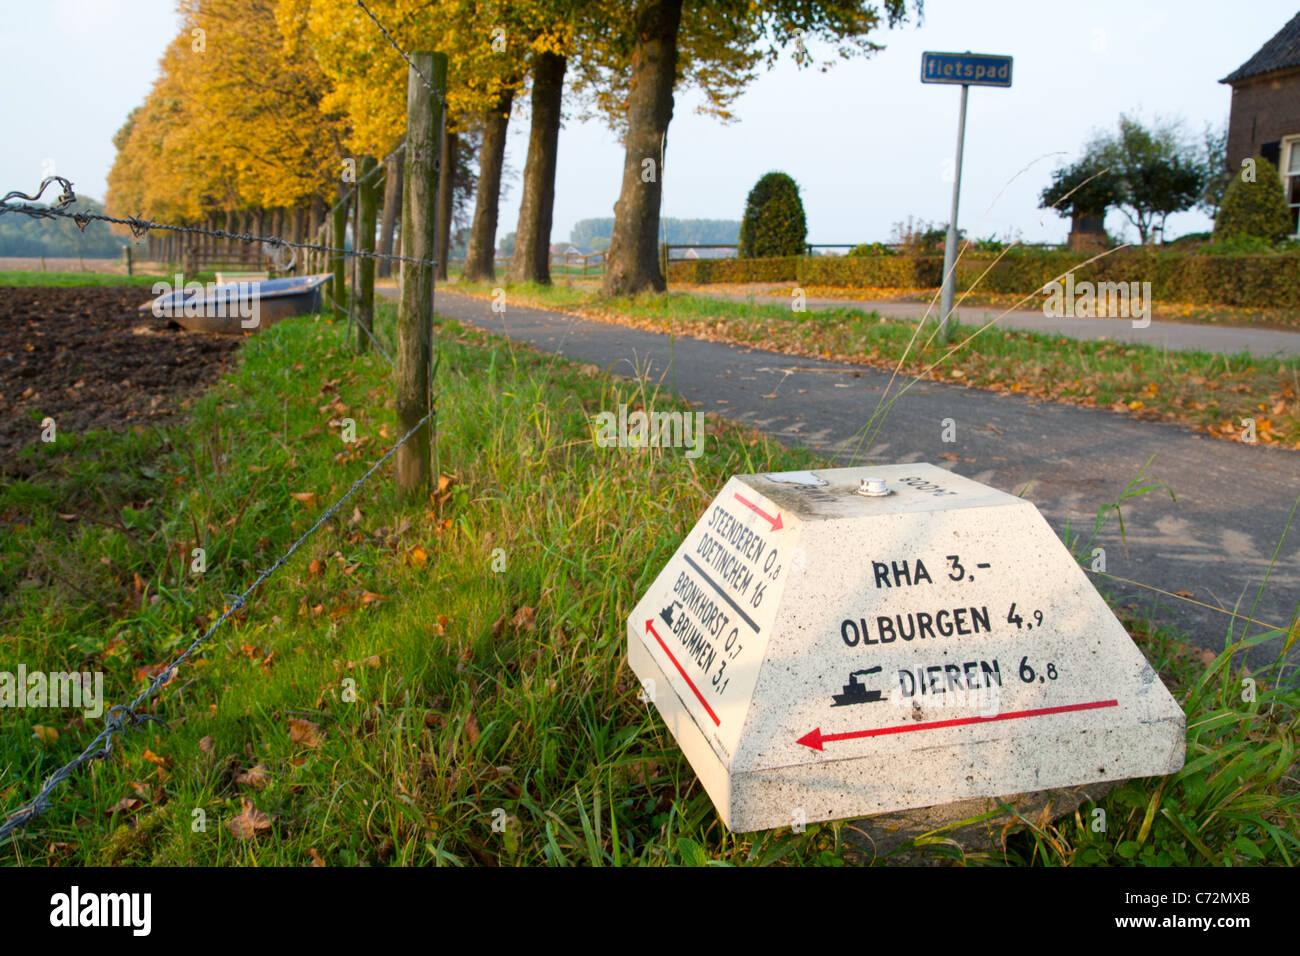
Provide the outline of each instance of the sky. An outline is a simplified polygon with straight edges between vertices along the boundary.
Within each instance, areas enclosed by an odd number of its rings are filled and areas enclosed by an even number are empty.
[[[950,206],[960,87],[920,83],[922,51],[966,51],[1014,56],[1012,88],[971,87],[958,222],[973,238],[1013,236],[1030,243],[1062,241],[1069,221],[1036,206],[1053,168],[1075,158],[1092,131],[1113,128],[1121,113],[1182,121],[1198,139],[1205,124],[1226,124],[1231,90],[1217,81],[1244,62],[1297,12],[1296,0],[1245,0],[1236,4],[1183,0],[925,0],[925,20],[875,35],[886,48],[871,57],[838,62],[829,72],[797,69],[788,59],[756,80],[733,106],[737,121],[727,125],[695,113],[698,95],[679,90],[664,163],[664,216],[739,219],[750,187],[768,170],[788,172],[800,186],[812,243],[888,242],[893,225],[909,218],[946,223]],[[31,189],[52,170],[73,180],[79,193],[103,199],[114,154],[112,138],[130,110],[143,101],[157,75],[157,61],[178,27],[173,0],[0,0],[0,76],[5,134],[0,156],[0,192]],[[560,136],[553,241],[563,241],[579,219],[611,216],[621,180],[623,151],[614,134],[598,121],[580,122],[573,104]],[[518,110],[512,121],[506,160],[515,173],[501,207],[499,235],[515,229],[527,143],[527,111]],[[1205,215],[1192,211],[1169,217],[1167,237],[1210,228]],[[1106,223],[1113,234],[1137,235],[1114,211]],[[830,51],[809,43],[819,62]]]

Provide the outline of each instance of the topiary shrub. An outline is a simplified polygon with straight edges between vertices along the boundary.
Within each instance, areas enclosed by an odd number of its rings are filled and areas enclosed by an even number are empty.
[[[1234,176],[1227,188],[1215,223],[1214,238],[1220,241],[1245,238],[1261,239],[1271,243],[1276,242],[1291,234],[1293,227],[1290,212],[1277,168],[1261,155],[1254,158],[1255,172],[1252,182],[1240,175]]]
[[[805,215],[797,185],[790,176],[779,172],[771,172],[760,178],[749,194],[739,233],[739,257],[754,258],[800,256],[805,253],[807,231]]]

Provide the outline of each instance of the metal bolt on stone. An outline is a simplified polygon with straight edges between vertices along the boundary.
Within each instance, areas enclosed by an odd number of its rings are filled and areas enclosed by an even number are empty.
[[[879,497],[886,496],[892,493],[888,488],[885,478],[871,477],[861,479],[858,487],[855,493],[863,496],[874,497]]]

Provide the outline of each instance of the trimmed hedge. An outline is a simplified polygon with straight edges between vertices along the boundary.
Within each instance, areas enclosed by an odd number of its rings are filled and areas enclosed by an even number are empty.
[[[1090,255],[1066,252],[1011,253],[989,269],[995,258],[964,256],[957,265],[956,287],[963,292],[979,279],[979,291],[1025,295],[1042,290],[1045,284],[1074,267],[1075,282],[1150,282],[1153,298],[1190,304],[1267,308],[1300,308],[1300,253],[1220,256],[1201,256],[1127,249],[1080,268]],[[793,281],[810,286],[936,289],[942,278],[942,257],[813,257],[769,259],[707,259],[673,262],[669,269],[669,282],[696,284]]]
[[[748,259],[720,258],[672,261],[669,265],[669,281],[697,284],[723,283],[773,282],[797,281],[797,272],[801,257],[781,257],[777,258]]]

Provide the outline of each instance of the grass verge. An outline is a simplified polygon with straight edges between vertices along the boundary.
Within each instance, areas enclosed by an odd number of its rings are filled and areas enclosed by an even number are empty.
[[[643,702],[625,660],[625,616],[729,474],[816,466],[816,458],[710,417],[706,455],[688,460],[680,451],[597,449],[591,416],[620,403],[666,408],[671,402],[630,384],[447,322],[439,328],[439,491],[426,502],[396,501],[390,471],[380,473],[166,686],[152,714],[168,722],[129,732],[111,757],[69,780],[31,834],[0,849],[8,863],[292,865],[421,864],[834,864],[861,859],[840,823],[752,834],[727,834],[664,726]],[[38,477],[0,489],[0,659],[7,669],[104,671],[109,703],[130,698],[367,468],[396,437],[390,368],[378,356],[351,357],[339,327],[319,318],[285,321],[248,340],[238,369],[197,403],[189,422],[164,428],[65,436],[27,452],[43,460]],[[1244,701],[1235,640],[1209,666],[1172,636],[1129,622],[1138,642],[1188,712],[1188,767],[1172,777],[1132,781],[1052,827],[1026,827],[997,854],[964,854],[938,833],[920,841],[919,852],[970,864],[1293,863],[1300,848],[1293,766],[1298,696],[1258,674],[1256,694]],[[9,812],[28,799],[44,776],[81,749],[101,725],[71,711],[0,709],[0,806]],[[391,335],[393,307],[383,305],[379,324]],[[207,569],[196,572],[194,548],[203,548]],[[340,440],[351,418],[358,441]]]
[[[916,323],[847,308],[794,313],[788,305],[718,300],[682,292],[607,299],[591,286],[539,286],[530,284],[507,286],[511,302],[567,311],[592,319],[709,340],[740,343],[770,350],[892,369],[901,364],[902,374],[1087,407],[1105,408],[1147,420],[1161,420],[1188,425],[1219,438],[1241,441],[1250,438],[1249,418],[1258,444],[1300,448],[1300,359],[1283,360],[1193,352],[1180,352],[1124,343],[1078,340],[1036,333],[954,324],[949,347],[927,342],[930,329],[912,341]],[[484,298],[492,293],[491,283],[456,283],[452,290]]]
[[[1296,331],[1300,329],[1300,313],[1293,309],[1202,305],[1155,300],[1152,304],[1152,316],[1157,321],[1187,322]],[[938,303],[939,289],[873,287],[847,287],[802,285],[807,298],[823,298],[862,302],[867,301],[911,302],[920,305],[922,311],[933,301]],[[711,283],[707,284],[671,283],[674,291],[753,294],[761,298],[778,298],[788,302],[797,282],[774,283]],[[1023,294],[977,291],[958,293],[959,309],[985,308],[997,311],[1009,309],[1030,310],[1041,308],[1043,299],[1025,299]]]

